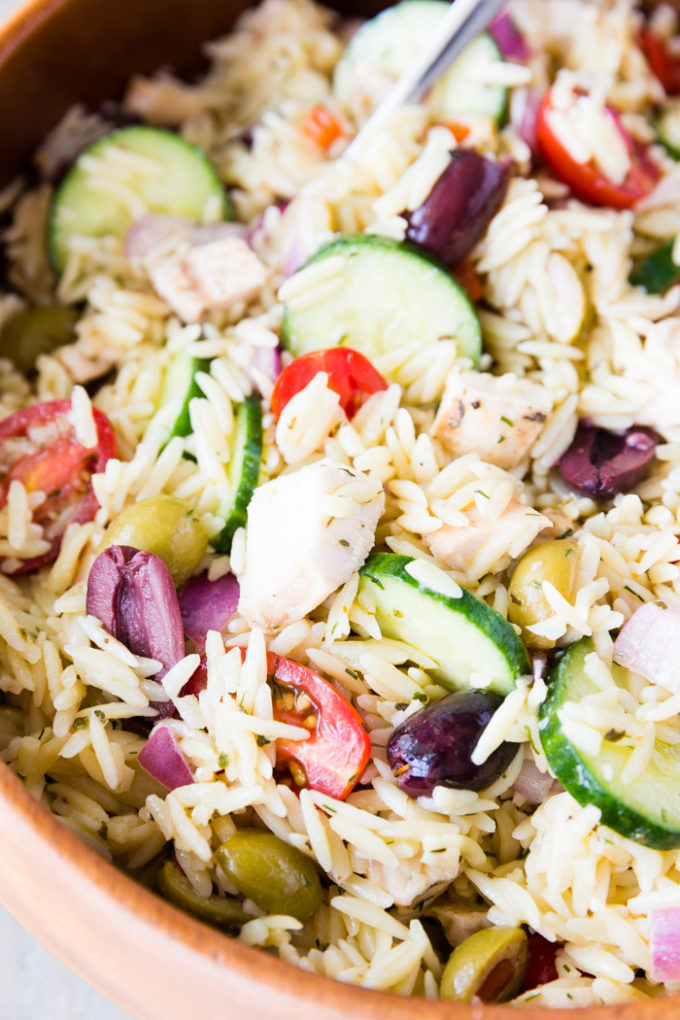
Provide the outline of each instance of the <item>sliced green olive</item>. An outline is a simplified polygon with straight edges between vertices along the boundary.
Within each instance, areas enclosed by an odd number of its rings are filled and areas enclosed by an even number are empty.
[[[197,895],[178,865],[173,861],[167,861],[158,873],[156,880],[158,890],[162,896],[190,914],[212,925],[225,929],[231,929],[239,927],[251,918],[244,911],[239,901],[232,897],[212,895],[206,899]]]
[[[539,544],[530,549],[518,562],[512,575],[508,589],[509,600],[508,615],[510,621],[522,627],[522,635],[527,644],[536,648],[549,648],[554,646],[555,641],[535,634],[527,628],[544,621],[555,614],[542,588],[544,581],[549,581],[564,598],[570,601],[573,596],[576,579],[578,559],[577,547],[574,543],[564,540],[551,540]]]
[[[153,553],[161,558],[169,569],[176,587],[180,587],[191,577],[205,554],[208,542],[208,536],[202,524],[188,503],[181,499],[168,495],[162,495],[132,504],[111,521],[97,550],[97,554],[112,545],[124,545]]]
[[[217,849],[216,856],[219,864],[240,892],[269,914],[280,914],[292,916],[301,921],[307,920],[315,911],[321,902],[322,894],[320,879],[315,866],[311,859],[270,832],[250,828],[239,830]]]
[[[444,969],[441,982],[440,993],[442,998],[449,1001],[468,1002],[475,998],[488,1003],[506,1002],[520,992],[528,963],[528,947],[526,934],[521,928],[503,927],[493,927],[478,931],[470,936],[453,951]]]
[[[37,358],[75,340],[74,329],[80,315],[74,308],[53,306],[29,308],[19,312],[5,323],[0,334],[0,355],[9,359],[24,375],[30,375],[35,371]]]

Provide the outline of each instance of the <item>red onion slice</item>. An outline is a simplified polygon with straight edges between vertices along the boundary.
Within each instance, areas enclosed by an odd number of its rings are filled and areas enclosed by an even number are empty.
[[[550,774],[541,772],[532,759],[526,758],[523,763],[519,774],[514,784],[514,790],[526,799],[529,803],[540,804],[544,802],[553,789],[555,781]]]
[[[680,692],[680,606],[659,600],[646,603],[638,608],[622,628],[614,644],[614,662],[642,676],[651,683],[656,683],[674,693]]]
[[[200,650],[204,648],[207,634],[209,630],[221,631],[236,612],[239,599],[239,585],[235,575],[227,574],[215,581],[209,581],[206,574],[191,579],[182,589],[179,594],[179,608],[185,633]]]
[[[649,917],[649,932],[651,961],[650,976],[653,981],[664,982],[675,982],[680,981],[680,906],[669,906],[651,910]]]
[[[259,346],[255,348],[253,356],[253,366],[271,381],[275,383],[282,371],[281,353],[278,347],[263,347]]]
[[[151,734],[138,755],[139,765],[157,781],[170,790],[193,783],[194,779],[188,764],[178,745],[175,735],[167,725],[157,727]]]
[[[509,59],[523,62],[529,59],[531,55],[531,51],[521,33],[507,11],[501,11],[490,23],[487,30],[494,39],[504,59]]]

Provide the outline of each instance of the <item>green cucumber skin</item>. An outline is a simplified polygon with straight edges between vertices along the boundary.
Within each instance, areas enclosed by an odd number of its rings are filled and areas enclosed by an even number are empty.
[[[190,435],[193,431],[190,418],[190,403],[195,398],[202,398],[204,394],[196,380],[196,375],[200,372],[208,373],[210,369],[211,359],[192,358],[190,364],[191,377],[181,409],[170,430],[167,441],[177,436],[184,437]]]
[[[575,675],[582,675],[585,655],[594,650],[591,640],[586,638],[571,645],[563,654],[548,678],[548,694],[539,711],[539,735],[545,753],[553,773],[574,799],[582,806],[594,805],[601,810],[601,822],[624,837],[656,850],[668,850],[680,847],[680,760],[675,759],[675,769],[677,773],[675,814],[678,827],[673,827],[662,820],[653,818],[623,800],[612,791],[611,784],[598,778],[584,753],[575,747],[563,732],[558,716],[559,709],[570,699],[568,695],[569,682]],[[614,761],[619,760],[619,772],[631,751],[606,741],[603,744],[604,753]],[[597,690],[591,683],[592,691]]]
[[[633,286],[642,286],[649,294],[663,294],[672,285],[680,280],[680,266],[673,262],[672,257],[674,241],[670,240],[641,262],[637,266],[630,275],[629,280]]]
[[[218,553],[230,553],[234,535],[237,529],[245,525],[247,520],[247,509],[259,480],[263,447],[262,410],[259,395],[254,393],[246,397],[241,409],[244,419],[244,437],[243,460],[240,466],[240,478],[232,504],[226,514],[224,527],[211,542]]]
[[[509,680],[503,679],[489,685],[489,690],[505,696],[515,687],[516,679],[531,672],[531,668],[525,647],[511,625],[502,615],[466,590],[461,588],[462,595],[457,599],[428,588],[409,574],[405,567],[414,560],[410,557],[389,553],[377,553],[369,556],[359,573],[382,589],[384,579],[394,579],[403,583],[423,597],[452,612],[462,616],[494,645],[507,665]],[[455,678],[441,675],[443,671],[435,673],[436,679],[455,689],[465,688],[469,685]],[[429,649],[422,649],[427,654]]]
[[[222,220],[234,220],[234,210],[228,194],[207,154],[198,146],[172,131],[147,125],[134,125],[119,128],[92,142],[81,151],[59,185],[52,199],[47,226],[47,254],[51,267],[58,276],[62,273],[66,263],[64,233],[60,218],[62,209],[69,204],[73,190],[77,192],[83,172],[78,161],[85,155],[95,155],[108,144],[122,144],[134,151],[141,137],[143,152],[146,148],[149,140],[156,137],[166,144],[170,142],[184,157],[193,159],[204,176],[203,184],[210,178],[215,194],[220,196]],[[167,207],[162,209],[149,209],[148,211],[182,215],[185,211],[183,207],[177,209]]]
[[[400,241],[380,235],[366,234],[344,234],[334,239],[323,246],[311,257],[303,268],[335,255],[342,255],[350,258],[368,249],[391,254],[402,254],[428,264],[444,276],[446,284],[451,286],[466,314],[466,322],[471,331],[471,335],[467,348],[459,351],[460,356],[469,357],[475,366],[478,365],[482,350],[481,327],[474,307],[464,289],[452,275],[444,263],[431,253],[409,241]],[[295,341],[295,314],[285,305],[282,326],[282,336],[284,344],[296,357],[309,350],[323,348],[323,342],[315,347],[308,347]],[[353,342],[350,337],[346,345],[361,347],[360,343]],[[361,351],[371,360],[371,352]],[[370,295],[375,299],[377,295]]]

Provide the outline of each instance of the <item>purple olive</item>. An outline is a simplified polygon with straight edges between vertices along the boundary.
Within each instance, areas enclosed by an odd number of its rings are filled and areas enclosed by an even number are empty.
[[[482,237],[489,222],[501,206],[508,187],[509,171],[502,164],[484,157],[472,149],[458,149],[452,153],[450,162],[435,183],[424,203],[410,214],[406,238],[435,254],[450,267],[454,267],[466,257]]]
[[[645,478],[652,462],[659,439],[654,430],[640,426],[633,426],[621,434],[581,423],[570,446],[557,463],[558,469],[565,481],[578,492],[594,498],[608,498],[622,492],[627,492]]]
[[[502,700],[500,696],[479,691],[461,691],[449,694],[418,711],[395,729],[387,745],[388,761],[397,778],[399,787],[412,797],[429,796],[436,785],[480,791],[499,777],[515,755],[518,744],[504,742],[480,765],[472,764],[471,756],[483,731]]]
[[[185,655],[184,634],[177,594],[168,567],[157,555],[127,546],[113,545],[103,551],[93,563],[88,578],[86,611],[100,620],[107,631],[137,655],[157,660],[163,665],[154,677],[158,681]],[[175,711],[172,703],[154,703],[162,716]]]

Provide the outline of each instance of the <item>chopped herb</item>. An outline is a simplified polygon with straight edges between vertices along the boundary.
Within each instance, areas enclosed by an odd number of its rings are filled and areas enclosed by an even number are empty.
[[[446,852],[446,848],[444,847],[442,848],[438,848],[431,851],[433,853],[441,853]]]
[[[535,992],[531,994],[526,996],[521,1000],[524,1002],[528,1002],[532,1001],[540,996],[541,992]]]
[[[398,609],[393,609],[392,614],[395,618],[399,618],[398,619],[403,617],[403,612]]]
[[[533,580],[529,582],[530,586],[531,586],[538,589],[538,590],[542,590],[542,582],[535,580]]]
[[[490,498],[488,494],[481,490],[475,490],[475,494],[481,495],[483,497],[487,499],[489,499]]]
[[[501,416],[500,420],[504,423],[510,427],[514,427],[514,422],[505,416]]]
[[[565,963],[563,966],[563,968],[567,974],[571,972],[571,966]]]
[[[218,764],[220,769],[224,769],[228,766],[229,762],[229,756],[223,752],[218,755]]]
[[[88,718],[84,716],[80,716],[76,718],[75,717],[72,727],[74,731],[82,729],[88,726]]]
[[[395,709],[399,711],[402,711],[408,708],[408,703],[404,702],[400,702],[395,704]]]
[[[503,443],[505,440],[506,442],[506,436],[502,435],[500,435],[496,442],[497,442],[497,445]]]
[[[392,845],[394,844],[394,840],[390,839],[385,840],[385,842],[386,845]]]
[[[423,692],[416,692],[413,696],[412,700],[415,700],[423,703],[428,701],[427,695]]]
[[[334,808],[327,804],[322,804],[323,808],[330,813],[333,814],[337,813],[337,809]]]
[[[524,859],[528,856],[529,852],[529,848],[528,847],[523,849],[519,855],[520,860]]]
[[[641,602],[644,603],[645,599],[626,584],[623,589],[626,590],[635,597]]]
[[[563,533],[558,536],[557,535],[557,540],[560,540],[570,536],[573,535],[574,531],[573,528],[567,528]]]
[[[607,731],[604,738],[606,741],[613,742],[617,742],[627,735],[624,730],[616,730],[612,728]]]
[[[347,781],[348,786],[349,785],[353,784],[357,781],[359,777],[359,773],[355,773],[351,775]]]
[[[95,709],[94,714],[97,719],[103,724],[107,723],[106,722],[106,716],[104,712],[99,709]]]
[[[569,1000],[573,1000],[573,996],[569,991],[568,993],[567,991],[566,996]]]
[[[355,671],[352,669],[348,667],[346,667],[344,671],[354,679],[358,679],[359,678],[359,674]]]
[[[257,735],[256,740],[258,747],[263,747],[267,745],[271,742],[270,739],[262,735]]]
[[[343,547],[345,548],[349,548],[350,544],[348,540],[347,540],[343,538],[339,540],[339,544]]]
[[[39,742],[41,740],[45,732],[45,727],[43,727],[40,732],[38,738]]]
[[[573,547],[569,547],[566,551],[564,555],[565,555],[565,558],[569,557],[574,551]]]

